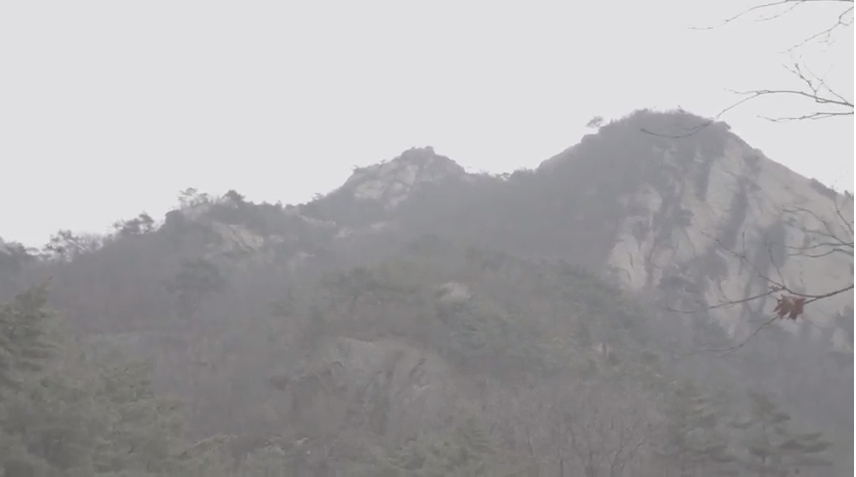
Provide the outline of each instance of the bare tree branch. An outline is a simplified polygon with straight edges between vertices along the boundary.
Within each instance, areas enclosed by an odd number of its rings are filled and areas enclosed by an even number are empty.
[[[748,250],[744,232],[740,249],[745,252],[737,252],[717,238],[701,232],[714,243],[719,250],[735,258],[751,271],[754,278],[763,280],[768,286],[767,290],[738,299],[728,298],[720,285],[720,292],[724,300],[712,305],[707,305],[695,310],[682,310],[666,306],[667,311],[683,313],[695,313],[736,306],[744,306],[751,302],[773,296],[777,301],[773,316],[761,323],[745,338],[733,345],[721,348],[704,348],[703,351],[717,352],[723,355],[741,348],[758,335],[762,329],[777,320],[786,319],[795,320],[801,316],[805,307],[815,302],[834,297],[854,290],[854,285],[852,280],[833,289],[820,292],[809,292],[798,290],[788,284],[785,274],[773,253],[774,243],[764,238],[767,262],[765,266],[773,270],[772,274],[760,269],[753,259],[744,251]],[[784,248],[787,258],[798,256],[811,259],[815,259],[836,253],[852,258],[854,244],[852,219],[848,219],[843,212],[841,202],[836,199],[834,220],[830,220],[821,216],[813,210],[798,206],[783,209],[781,216],[802,215],[817,222],[818,226],[810,226],[804,230],[805,234],[803,245],[774,244]],[[852,203],[853,196],[845,193],[844,200]]]
[[[782,0],[754,6],[737,14],[727,18],[718,25],[706,27],[694,27],[691,29],[700,30],[708,30],[727,25],[736,21],[753,13],[774,9],[778,7],[787,7],[785,10],[756,20],[758,22],[764,22],[779,18],[789,13],[799,6],[808,3],[854,3],[854,0]]]
[[[811,120],[819,120],[853,115],[853,100],[846,98],[828,85],[823,79],[809,71],[807,67],[796,62],[794,66],[786,69],[798,78],[804,87],[799,89],[784,88],[780,89],[764,89],[744,91],[730,91],[743,97],[720,111],[712,118],[692,127],[682,128],[686,131],[678,134],[669,134],[642,129],[644,133],[666,138],[679,139],[694,135],[714,124],[725,114],[749,101],[770,96],[781,96],[799,98],[810,101],[820,108],[819,110],[795,116],[774,118],[759,116],[774,122]],[[765,22],[778,18],[805,4],[812,3],[833,3],[852,4],[839,13],[834,24],[806,38],[786,51],[792,52],[805,45],[822,38],[824,42],[829,42],[833,33],[841,27],[849,27],[853,25],[854,0],[781,0],[754,6],[738,14],[725,19],[720,25],[705,27],[695,27],[694,30],[708,30],[727,25],[750,14],[780,8],[785,10],[762,18],[756,21]]]
[[[795,320],[803,315],[804,307],[854,290],[853,279],[830,290],[809,292],[798,290],[789,284],[770,242],[765,240],[766,257],[760,256],[755,258],[765,258],[764,270],[760,270],[755,261],[748,256],[743,232],[742,254],[734,250],[715,237],[710,237],[720,250],[737,259],[750,270],[755,279],[761,279],[769,288],[738,299],[729,299],[719,283],[720,294],[725,300],[693,310],[664,307],[668,311],[683,313],[696,313],[737,306],[744,306],[757,300],[765,300],[771,296],[776,298],[776,306],[771,317],[760,324],[745,338],[734,345],[722,348],[708,348],[704,350],[724,354],[741,348],[758,335],[764,327],[780,319]],[[643,133],[674,139],[686,138],[699,133],[714,124],[725,114],[747,102],[766,97],[788,97],[809,102],[817,109],[800,115],[774,118],[759,116],[774,122],[812,120],[854,116],[853,100],[836,91],[807,67],[796,61],[792,67],[785,66],[786,70],[796,78],[800,86],[795,88],[763,89],[731,92],[742,97],[719,112],[714,117],[694,126],[684,126],[679,134],[669,134],[642,129]],[[835,215],[831,220],[808,208],[796,206],[782,211],[783,216],[804,214],[817,223],[806,226],[803,244],[779,244],[784,250],[785,259],[796,257],[815,259],[836,255],[853,258],[854,238],[852,212],[853,195],[845,192],[844,197],[852,209],[845,213],[838,198],[834,199]],[[779,0],[757,5],[724,20],[720,26],[726,25],[754,13],[774,12],[757,20],[763,22],[779,18],[808,3],[837,3],[846,4],[832,25],[808,37],[786,51],[792,51],[814,41],[829,41],[836,30],[853,25],[854,0]]]
[[[771,290],[765,292],[740,299],[732,300],[726,300],[720,303],[713,305],[706,306],[693,310],[683,310],[670,307],[662,307],[667,311],[688,314],[697,313],[712,310],[731,307],[758,300],[759,299],[773,295],[777,292],[771,289]]]
[[[798,64],[784,68],[797,77],[804,84],[806,89],[767,89],[744,91],[729,90],[733,93],[743,97],[720,111],[712,118],[704,121],[699,125],[691,127],[682,127],[686,132],[678,134],[669,134],[651,131],[645,128],[640,129],[644,133],[660,137],[675,139],[686,138],[694,135],[716,123],[728,112],[750,101],[769,96],[787,96],[801,98],[809,100],[816,104],[824,107],[824,109],[801,115],[775,118],[764,116],[759,117],[774,122],[778,122],[827,119],[836,117],[853,116],[853,101],[848,99],[828,86],[824,80],[810,73],[806,75],[807,68]]]
[[[743,95],[747,95],[749,100],[766,95],[787,95],[800,97],[812,100],[815,104],[833,108],[793,117],[775,118],[764,117],[772,121],[814,120],[842,116],[853,116],[853,101],[846,98],[829,87],[824,80],[797,63],[791,68],[786,68],[789,72],[797,77],[805,86],[806,90],[792,90],[788,89],[768,90],[761,90],[736,93]]]
[[[746,345],[751,340],[759,334],[762,329],[776,321],[779,318],[775,316],[761,323],[752,333],[735,345],[723,348],[705,348],[705,351],[716,352],[721,353],[720,356],[723,356],[731,352],[739,349]]]
[[[791,52],[813,41],[823,37],[822,43],[828,43],[831,41],[831,37],[835,30],[841,27],[847,27],[852,26],[853,22],[852,18],[848,21],[846,17],[853,14],[854,8],[851,6],[845,10],[839,15],[835,24],[805,39],[801,42],[789,48],[786,52]],[[852,0],[841,0],[847,3],[852,3]]]
[[[795,290],[787,284],[780,269],[776,265],[778,280],[770,278],[767,274],[762,272],[756,267],[745,253],[738,253],[725,246],[720,239],[712,239],[726,252],[736,257],[754,270],[757,277],[767,281],[771,286],[770,291],[739,301],[744,302],[783,292],[795,297],[806,298],[804,305],[841,294],[854,289],[852,282],[830,291],[818,293],[806,293]],[[853,256],[853,240],[852,233],[849,240],[843,240],[830,233],[823,233],[819,231],[807,231],[810,232],[821,233],[825,236],[833,239],[834,246],[840,246],[848,248],[842,250],[846,255]],[[771,254],[771,248],[768,242],[766,250]],[[828,223],[817,217],[820,221],[829,227]],[[808,255],[808,258],[815,258],[819,255]],[[809,249],[815,248],[810,245],[805,247]],[[809,211],[813,216],[818,217],[815,213]],[[775,262],[770,257],[771,263]],[[737,301],[730,304],[737,304]]]
[[[623,401],[616,398],[621,395],[621,388],[613,388],[611,384],[598,383],[593,385],[586,385],[579,389],[574,389],[571,400],[562,400],[562,409],[555,422],[581,469],[579,475],[589,476],[602,475],[617,477],[623,474],[624,469],[635,462],[639,450],[644,446],[652,432],[651,424],[646,420],[637,400]]]

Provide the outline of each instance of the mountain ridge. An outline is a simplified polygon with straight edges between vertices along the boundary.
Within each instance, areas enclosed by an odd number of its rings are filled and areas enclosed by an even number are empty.
[[[579,187],[577,194],[554,193],[568,200],[568,209],[577,210],[582,220],[562,219],[574,222],[613,220],[613,228],[583,242],[592,244],[592,250],[610,241],[613,246],[588,265],[609,270],[628,290],[651,291],[681,280],[703,289],[709,306],[727,300],[739,301],[753,293],[762,293],[764,274],[776,272],[797,291],[814,294],[848,280],[848,264],[833,257],[808,258],[795,252],[819,240],[826,227],[846,236],[847,224],[838,219],[852,215],[852,200],[773,161],[732,133],[725,123],[713,123],[690,136],[674,139],[667,135],[706,120],[684,112],[659,113],[643,110],[601,127],[600,132],[586,136],[581,142],[542,162],[535,170],[502,175],[466,174],[460,168],[455,176],[438,178],[440,182],[468,177],[465,189],[480,179],[494,189],[534,174],[558,184],[554,188]],[[812,321],[830,327],[851,301],[852,293],[813,305]],[[729,316],[730,310],[721,309],[709,311],[735,337],[752,331]],[[615,202],[611,206],[613,217],[591,217],[579,202]],[[772,253],[770,246],[781,248],[782,263],[752,264]],[[837,332],[828,338],[836,349],[847,348],[846,338]],[[773,307],[767,300],[761,300],[739,316]],[[434,156],[432,148],[419,151],[426,160]],[[367,179],[362,171],[345,183]],[[767,267],[753,275],[745,270],[754,266]],[[451,210],[458,206],[450,198],[442,207]],[[370,222],[382,221],[384,214],[375,214]],[[644,130],[662,131],[660,136],[640,132]],[[563,215],[559,207],[553,213],[554,218]],[[396,206],[406,199],[400,196]]]
[[[254,204],[233,190],[218,198],[188,189],[161,223],[145,214],[117,223],[115,233],[95,238],[60,232],[38,258],[11,243],[0,256],[0,300],[51,275],[50,305],[61,312],[69,332],[105,361],[121,355],[152,361],[154,383],[190,403],[189,425],[196,438],[225,433],[240,435],[325,476],[332,465],[373,462],[378,455],[404,456],[426,434],[439,439],[475,418],[469,432],[486,432],[501,443],[498,462],[512,457],[554,475],[571,452],[550,436],[565,434],[566,416],[588,416],[591,410],[618,416],[622,432],[657,440],[679,416],[663,407],[678,383],[696,383],[723,402],[737,403],[744,388],[768,393],[804,425],[834,435],[844,467],[852,438],[852,394],[852,313],[834,300],[813,303],[799,320],[767,328],[738,353],[712,358],[706,349],[734,346],[772,313],[771,301],[719,308],[722,295],[737,302],[768,285],[763,276],[782,274],[792,288],[826,286],[850,279],[847,260],[799,257],[816,237],[804,232],[838,216],[834,205],[847,200],[777,166],[718,123],[680,140],[661,137],[677,124],[700,120],[688,114],[641,111],[608,125],[537,167],[506,174],[472,174],[430,148],[413,148],[388,161],[358,169],[341,187],[304,205]],[[591,448],[613,453],[626,436],[610,435],[609,421],[585,421],[604,432],[604,441],[587,441]],[[662,475],[655,462],[635,461],[635,475]],[[783,213],[784,206],[800,206],[811,213]],[[740,404],[720,411],[740,414]]]
[[[605,272],[629,291],[651,293],[670,287],[697,289],[708,306],[762,292],[764,273],[776,273],[800,292],[816,293],[846,281],[851,269],[836,256],[808,258],[796,252],[828,229],[835,234],[852,234],[840,219],[852,215],[852,196],[841,194],[778,164],[747,144],[724,123],[711,123],[693,134],[675,139],[668,137],[707,120],[682,111],[661,113],[642,109],[606,125],[533,169],[503,174],[469,173],[452,159],[437,154],[431,146],[409,149],[392,159],[356,169],[341,186],[311,202],[285,208],[278,222],[298,222],[341,239],[355,234],[371,238],[383,230],[412,229],[426,234],[455,222],[460,228],[449,232],[454,236],[494,234],[498,247],[528,253],[555,255]],[[811,306],[812,323],[835,329],[852,301],[852,291]],[[741,322],[750,313],[762,313],[773,306],[764,299],[744,306],[736,321],[730,308],[707,310],[735,338],[752,330]],[[228,224],[217,229],[241,243],[237,248],[245,251],[261,247],[265,240]],[[838,330],[826,337],[836,350],[848,348],[847,338]],[[206,204],[183,209],[182,214],[191,220],[205,213]],[[442,219],[414,224],[412,216],[440,215]],[[768,260],[775,244],[782,263],[753,263]],[[529,227],[507,228],[502,222],[529,220]],[[753,276],[746,268],[767,268]],[[8,245],[0,245],[0,252],[11,256]],[[546,220],[531,219],[541,214]],[[788,323],[794,333],[798,326]]]

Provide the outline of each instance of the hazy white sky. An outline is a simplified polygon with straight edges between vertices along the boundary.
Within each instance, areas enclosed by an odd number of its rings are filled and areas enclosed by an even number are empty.
[[[59,228],[103,232],[113,221],[147,211],[158,218],[176,203],[177,191],[190,187],[217,194],[233,188],[254,200],[301,202],[341,185],[353,167],[392,158],[409,147],[430,145],[469,169],[500,172],[533,166],[577,142],[587,131],[583,127],[593,115],[615,118],[642,107],[683,109],[711,116],[735,99],[727,90],[798,86],[782,67],[791,56],[781,52],[835,21],[840,4],[804,5],[774,22],[754,23],[751,18],[715,30],[699,31],[690,27],[714,25],[756,1],[660,0],[612,2],[308,1],[231,2],[170,0],[137,2],[93,1],[8,1],[0,9],[0,237],[38,246]],[[839,188],[853,188],[853,118],[774,125],[755,116],[800,113],[800,103],[752,102],[724,117],[735,132],[776,161]],[[802,50],[804,58],[836,88],[853,98],[853,35],[848,28],[833,43]]]

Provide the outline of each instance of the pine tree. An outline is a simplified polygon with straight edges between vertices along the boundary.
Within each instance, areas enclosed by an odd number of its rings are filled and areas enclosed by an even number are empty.
[[[52,345],[47,335],[47,323],[51,316],[44,310],[46,299],[46,283],[16,296],[11,304],[0,305],[0,393],[19,389],[24,377],[29,373],[41,370],[47,360],[51,355]]]
[[[40,286],[17,296],[11,304],[0,305],[0,476],[67,476],[206,475],[199,457],[185,452],[176,404],[155,395],[150,384],[148,368],[141,364],[118,364],[102,367],[79,356],[72,346],[61,346],[50,325],[50,315],[45,309],[47,288]]]
[[[795,431],[790,428],[791,417],[763,394],[753,392],[749,394],[751,404],[749,418],[732,424],[734,428],[743,432],[745,452],[742,461],[743,467],[761,477],[775,477],[792,475],[811,468],[829,466],[833,463],[829,460],[827,452],[832,445],[818,433],[803,433]]]
[[[35,374],[42,370],[51,354],[52,346],[47,335],[47,322],[51,316],[43,309],[46,302],[46,283],[16,296],[12,303],[0,305],[0,476],[9,475],[29,475],[45,471],[48,467],[47,461],[30,451],[28,444],[22,437],[22,411],[31,410],[25,388]]]
[[[114,472],[131,469],[153,472],[164,472],[173,470],[179,464],[176,450],[182,448],[182,422],[178,413],[178,403],[156,396],[150,383],[148,366],[142,362],[112,366],[102,371],[96,401],[105,409],[106,431],[100,439],[96,454],[96,469],[100,472]]]
[[[727,475],[731,473],[733,459],[729,454],[726,440],[721,430],[716,409],[710,403],[708,397],[690,383],[685,383],[678,386],[668,400],[666,412],[669,420],[665,428],[665,437],[663,443],[657,453],[664,461],[678,465],[680,476],[691,476],[702,470],[708,475]]]

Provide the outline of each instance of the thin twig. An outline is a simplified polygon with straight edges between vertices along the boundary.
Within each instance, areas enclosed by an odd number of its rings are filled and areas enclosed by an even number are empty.
[[[713,348],[705,348],[706,351],[722,353],[719,356],[723,356],[731,352],[739,349],[746,345],[749,341],[759,334],[759,333],[763,328],[780,318],[774,316],[760,324],[749,336],[740,342],[732,346],[717,349]]]
[[[807,77],[797,63],[795,68],[789,70],[808,86],[808,91],[785,89],[767,89],[739,92],[733,92],[744,97],[717,113],[713,119],[708,120],[697,126],[688,129],[686,133],[678,134],[664,134],[650,131],[643,128],[641,132],[661,137],[676,139],[689,137],[709,127],[726,113],[747,102],[762,97],[772,95],[784,95],[813,100],[816,104],[824,106],[823,110],[795,116],[774,118],[760,116],[774,122],[809,120],[819,120],[853,115],[853,101],[847,99],[832,89],[820,78],[815,75],[813,80]],[[855,0],[780,0],[754,6],[725,19],[720,25],[705,27],[693,27],[694,30],[708,30],[727,25],[751,13],[787,6],[787,10],[764,17],[756,21],[766,22],[780,17],[807,3],[833,2],[838,3],[853,4]],[[840,13],[832,26],[810,36],[787,50],[791,52],[819,38],[826,37],[826,43],[837,28],[853,26],[852,18],[848,20],[847,16],[853,14],[854,6],[849,6]],[[825,109],[831,105],[832,109]]]

